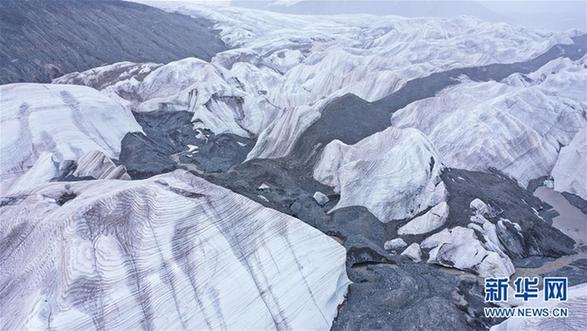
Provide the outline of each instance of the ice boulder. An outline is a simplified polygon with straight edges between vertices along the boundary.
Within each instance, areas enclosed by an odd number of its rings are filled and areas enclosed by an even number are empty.
[[[418,243],[413,243],[405,249],[401,254],[402,255],[406,256],[415,262],[419,262],[423,259],[421,259],[422,254],[420,246]]]
[[[313,197],[316,202],[321,206],[323,206],[329,202],[329,198],[323,193],[318,191],[314,193]]]
[[[340,193],[340,200],[333,210],[351,206],[364,206],[383,223],[412,217],[420,212],[445,200],[446,189],[439,176],[443,168],[436,151],[426,136],[416,129],[402,129],[390,127],[385,130],[367,137],[353,145],[347,145],[338,140],[333,141],[325,147],[314,169],[314,178],[324,184],[333,187],[336,192]]]
[[[427,212],[423,215],[415,218],[411,220],[406,224],[402,226],[398,229],[398,235],[415,235],[428,233],[437,229],[441,227],[445,224],[449,214],[449,208],[447,203],[444,201],[433,207]]]
[[[405,241],[401,238],[396,238],[385,242],[384,245],[384,249],[389,250],[397,250],[402,248],[406,246],[407,245]]]
[[[471,271],[476,273],[483,277],[496,276],[509,276],[513,274],[515,270],[513,265],[510,259],[499,254],[479,240],[473,229],[458,226],[450,229],[445,229],[426,238],[421,244],[421,248],[426,249],[430,249],[429,254],[428,263],[433,263],[462,270]]]

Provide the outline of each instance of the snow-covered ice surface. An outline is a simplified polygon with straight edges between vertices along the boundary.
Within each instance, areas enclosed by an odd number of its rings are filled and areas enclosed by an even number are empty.
[[[177,171],[140,181],[103,180],[82,182],[45,184],[2,199],[0,236],[3,257],[0,261],[0,282],[3,286],[0,322],[3,329],[134,329],[231,329],[328,330],[346,293],[348,282],[345,269],[345,249],[334,240],[297,219],[268,208],[184,171]]]
[[[142,102],[135,110],[140,111],[173,110],[187,110],[194,113],[193,121],[196,127],[207,128],[217,134],[224,133],[232,133],[246,137],[251,133],[257,134],[275,114],[276,108],[266,102],[262,95],[255,93],[249,94],[238,80],[232,78],[221,68],[196,58],[189,58],[167,64],[159,68],[145,78],[137,90]]]
[[[558,58],[549,62],[536,71],[526,75],[518,74],[514,74],[504,80],[507,84],[519,86],[533,86],[538,85],[544,90],[556,95],[573,99],[583,104],[587,104],[587,95],[585,92],[587,89],[587,80],[585,76],[587,67],[587,56],[583,56],[582,58],[574,61],[568,58]]]
[[[559,156],[553,169],[551,175],[554,180],[554,187],[556,191],[573,193],[587,201],[587,126],[577,133],[571,142],[560,150]]]
[[[314,169],[314,178],[324,184],[333,187],[336,192],[340,193],[340,200],[333,210],[349,206],[364,206],[382,222],[410,218],[429,207],[444,201],[446,192],[443,184],[439,176],[443,168],[436,150],[425,136],[416,129],[400,129],[391,127],[381,132],[376,133],[351,146],[335,140],[325,147]]]
[[[454,68],[496,63],[509,63],[535,57],[557,43],[570,43],[569,34],[563,33],[539,32],[509,25],[484,22],[473,17],[461,17],[453,19],[435,18],[406,18],[394,16],[345,15],[321,16],[300,16],[228,7],[210,8],[188,3],[152,3],[157,6],[189,15],[206,17],[216,22],[215,26],[224,42],[235,49],[218,54],[212,61],[232,66],[242,58],[254,59],[260,64],[283,74],[284,80],[283,85],[270,91],[274,96],[271,100],[278,104],[291,106],[314,101],[339,89],[355,94],[367,100],[376,100],[391,93],[408,80],[435,72]]]
[[[30,187],[58,176],[60,162],[67,160],[74,160],[91,151],[100,151],[110,158],[116,158],[120,152],[122,138],[129,132],[143,132],[129,110],[92,88],[83,86],[22,83],[0,86],[1,107],[0,118],[1,135],[0,150],[2,157],[0,161],[1,192]]]
[[[385,242],[384,245],[384,249],[389,250],[394,250],[394,251],[405,247],[407,245],[405,241],[401,238],[396,238]]]
[[[434,97],[415,102],[392,115],[392,125],[400,127],[416,127],[427,135],[441,154],[446,165],[450,167],[483,171],[493,167],[515,178],[522,186],[526,186],[529,180],[550,174],[557,160],[560,147],[568,145],[576,134],[587,125],[587,105],[584,94],[587,86],[586,56],[577,61],[554,60],[536,72],[522,78],[516,74],[500,82],[478,82],[466,81],[453,87],[447,88]],[[568,175],[573,177],[581,171],[575,166]]]
[[[219,29],[221,37],[228,45],[236,48],[216,55],[212,62],[237,72],[242,64],[250,71],[259,73],[255,75],[246,75],[257,81],[271,79],[267,97],[271,103],[289,111],[296,107],[303,107],[309,111],[315,110],[314,104],[335,95],[352,93],[368,101],[377,100],[397,90],[409,80],[449,69],[497,63],[510,63],[529,59],[541,54],[556,43],[570,43],[569,33],[538,32],[504,24],[487,23],[472,17],[462,17],[454,19],[428,18],[377,17],[364,15],[310,16],[298,16],[235,8],[209,8],[187,3],[167,3],[156,4],[167,10],[208,18],[216,22],[215,28]],[[278,132],[264,134],[248,157],[282,157],[287,150],[276,146],[286,146],[299,136],[280,136]],[[294,116],[286,115],[281,118],[295,121],[275,126],[299,127],[299,118],[308,118],[297,111]],[[267,85],[262,83],[249,81],[242,75],[237,75],[244,84]]]
[[[81,72],[76,72],[70,73],[52,80],[52,84],[72,84],[88,86],[99,90],[106,95],[120,103],[130,110],[134,110],[142,99],[137,90],[142,80],[151,72],[163,64],[147,63],[119,62],[94,68]]]
[[[413,243],[405,249],[401,254],[402,255],[406,256],[413,260],[415,262],[420,262],[421,260],[421,249],[419,244],[417,243]]]

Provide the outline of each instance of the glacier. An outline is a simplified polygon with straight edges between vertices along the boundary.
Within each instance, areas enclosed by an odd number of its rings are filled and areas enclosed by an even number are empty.
[[[557,43],[569,43],[573,33],[543,32],[506,24],[489,23],[470,16],[462,16],[454,19],[440,18],[408,18],[396,16],[349,15],[317,16],[290,15],[232,7],[209,8],[204,6],[182,2],[168,3],[152,2],[163,9],[210,19],[220,31],[220,38],[234,49],[227,51],[232,54],[240,53],[259,58],[265,66],[276,67],[286,74],[284,85],[271,91],[278,98],[288,98],[280,103],[278,99],[271,100],[276,104],[289,105],[312,102],[341,88],[346,93],[353,93],[366,100],[373,101],[390,94],[408,80],[439,71],[495,63],[509,63],[536,57]],[[223,53],[218,53],[211,62],[223,57]]]
[[[22,83],[1,86],[1,166],[0,215],[5,221],[0,229],[0,306],[9,308],[0,321],[10,329],[327,329],[392,328],[487,329],[498,322],[482,318],[481,277],[514,275],[518,270],[536,272],[541,263],[563,264],[584,249],[553,224],[555,210],[531,193],[546,179],[580,206],[587,195],[584,173],[587,126],[587,36],[578,31],[548,32],[500,23],[488,23],[473,17],[437,18],[355,15],[317,16],[290,15],[230,7],[208,7],[188,2],[145,2],[184,17],[214,23],[213,30],[229,49],[214,50],[210,57],[189,57],[161,63],[123,61],[64,75],[47,84]],[[580,263],[572,266],[567,272],[584,272]]]
[[[2,198],[0,237],[0,284],[4,290],[0,302],[3,311],[0,320],[3,329],[205,329],[329,329],[349,284],[345,270],[345,250],[337,242],[297,219],[270,209],[182,170],[138,181],[104,180],[45,184]]]
[[[128,63],[124,62],[92,69],[84,72],[67,75],[53,80],[57,84],[80,83],[98,88],[106,95],[124,105],[128,110],[137,112],[176,111],[189,111],[193,113],[192,121],[196,128],[208,129],[217,134],[230,133],[245,137],[259,134],[279,113],[280,109],[269,102],[260,91],[253,86],[244,85],[237,77],[221,67],[196,58],[186,58],[161,65]],[[106,81],[103,77],[112,79]]]

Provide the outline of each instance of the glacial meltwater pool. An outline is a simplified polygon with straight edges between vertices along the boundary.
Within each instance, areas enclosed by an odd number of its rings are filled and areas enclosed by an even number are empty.
[[[583,214],[579,209],[569,203],[565,197],[560,193],[552,189],[542,186],[534,191],[534,195],[550,205],[560,214],[553,219],[553,226],[555,227],[576,241],[576,248],[587,244],[587,215]]]

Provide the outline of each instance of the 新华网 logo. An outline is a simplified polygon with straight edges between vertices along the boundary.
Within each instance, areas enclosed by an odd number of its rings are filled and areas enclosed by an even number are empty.
[[[525,301],[540,300],[546,303],[550,301],[563,302],[568,301],[568,279],[565,277],[544,277],[541,285],[539,277],[519,277],[514,280],[511,287],[512,291],[510,293],[510,279],[506,277],[485,278],[485,292],[484,296],[485,302],[492,303],[504,303],[508,302],[508,295],[513,292],[513,298]],[[485,307],[484,310],[486,317],[500,318],[521,317],[560,318],[568,317],[569,313],[567,307],[545,306],[544,307],[534,306],[504,307]]]
[[[514,298],[521,299],[528,301],[532,299],[539,299],[540,291],[543,293],[542,298],[544,302],[553,300],[566,301],[568,297],[568,279],[565,277],[545,277],[541,287],[538,277],[519,277],[513,282]],[[508,302],[509,278],[505,277],[500,277],[496,278],[485,278],[485,302]]]

